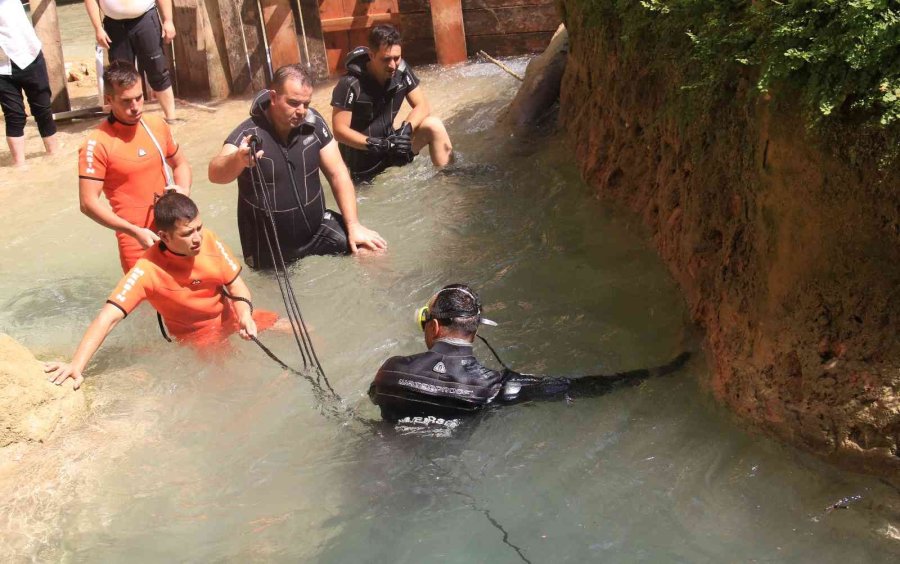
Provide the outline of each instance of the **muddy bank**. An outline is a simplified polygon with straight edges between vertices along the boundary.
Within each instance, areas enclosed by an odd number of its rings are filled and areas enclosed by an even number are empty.
[[[642,216],[661,255],[680,284],[694,319],[706,329],[713,366],[710,388],[718,398],[746,420],[790,442],[830,458],[850,468],[878,473],[900,485],[900,341],[895,337],[900,315],[900,210],[895,193],[900,179],[896,166],[884,170],[874,153],[848,149],[840,135],[829,139],[810,132],[786,93],[781,100],[751,95],[749,78],[721,97],[728,102],[684,109],[694,113],[673,112],[672,100],[683,95],[678,79],[665,68],[634,63],[654,57],[654,37],[643,37],[640,55],[623,42],[620,22],[606,21],[600,29],[580,1],[565,0],[562,4],[570,41],[570,55],[561,90],[561,118],[575,150],[582,173],[599,196],[626,204]]]
[[[46,380],[40,363],[29,350],[7,335],[0,333],[0,509],[0,560],[6,562],[23,561],[26,554],[41,560],[58,560],[60,552],[59,540],[63,534],[60,524],[61,510],[75,499],[89,499],[97,494],[90,486],[100,482],[105,472],[126,454],[136,442],[148,440],[156,424],[157,403],[146,399],[136,401],[126,419],[118,414],[119,390],[94,392],[88,401],[84,388],[74,392],[70,381],[59,387]],[[134,370],[116,372],[110,376],[125,382],[145,380],[146,375]]]

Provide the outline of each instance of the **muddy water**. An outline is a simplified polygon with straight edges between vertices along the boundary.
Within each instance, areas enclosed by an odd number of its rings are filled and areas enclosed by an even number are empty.
[[[900,551],[895,491],[871,479],[841,472],[745,430],[709,401],[699,384],[708,376],[701,352],[677,375],[572,403],[531,404],[495,411],[443,438],[401,436],[377,426],[324,416],[310,384],[278,369],[258,349],[239,341],[217,358],[203,358],[162,341],[150,311],[144,307],[120,325],[88,369],[87,393],[95,411],[88,425],[71,433],[10,485],[15,501],[0,510],[0,546],[5,558],[76,561],[249,561],[382,562],[895,561]],[[361,220],[388,238],[390,249],[383,257],[307,259],[292,270],[292,279],[322,362],[346,408],[373,422],[378,415],[364,395],[373,373],[386,356],[421,351],[421,335],[412,322],[413,310],[445,282],[466,281],[480,289],[489,316],[501,324],[485,332],[506,362],[518,370],[559,375],[610,372],[660,364],[694,343],[679,292],[652,251],[637,218],[591,199],[558,135],[520,137],[495,127],[496,116],[517,85],[494,66],[477,64],[442,72],[421,72],[427,93],[447,122],[461,161],[448,172],[436,174],[423,158],[358,190]],[[89,123],[66,126],[64,155],[34,160],[28,172],[1,172],[0,327],[46,358],[68,356],[119,276],[114,237],[78,213],[74,152]],[[207,226],[238,249],[234,186],[212,186],[205,179],[206,164],[232,127],[246,115],[247,101],[228,101],[211,113],[186,107],[176,134],[195,170],[194,192]],[[269,276],[246,272],[258,306],[283,311],[275,283]],[[300,363],[287,337],[267,334],[263,340],[284,358]],[[327,114],[329,87],[317,92],[313,105]],[[825,511],[845,497],[847,508]]]

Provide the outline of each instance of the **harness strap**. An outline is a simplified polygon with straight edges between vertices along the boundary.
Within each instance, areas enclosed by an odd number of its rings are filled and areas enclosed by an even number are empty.
[[[159,154],[161,158],[163,172],[166,180],[167,186],[174,184],[172,176],[167,165],[165,156],[155,136],[146,124],[141,118],[140,123],[148,135]]]
[[[172,340],[167,333],[161,314],[157,310],[157,319],[160,331],[163,337],[166,341],[171,343]]]

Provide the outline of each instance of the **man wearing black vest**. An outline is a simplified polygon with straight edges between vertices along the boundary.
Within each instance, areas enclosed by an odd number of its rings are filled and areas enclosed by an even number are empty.
[[[209,164],[208,177],[212,183],[227,184],[238,178],[238,224],[244,260],[253,269],[273,268],[279,247],[286,263],[311,255],[326,255],[356,253],[358,249],[380,250],[386,248],[386,242],[379,234],[361,225],[358,221],[355,190],[339,152],[338,145],[321,115],[309,106],[312,95],[312,79],[300,65],[286,65],[275,72],[270,90],[261,91],[252,102],[250,117],[238,126],[226,140],[220,152]],[[319,173],[320,168],[325,173],[341,214],[326,209]],[[274,234],[269,224],[266,199],[276,225]],[[264,178],[254,183],[253,176],[257,163]],[[257,143],[258,152],[251,154],[251,141]]]
[[[444,124],[438,117],[431,115],[431,108],[419,86],[419,79],[401,57],[401,35],[392,25],[378,25],[371,30],[367,47],[358,47],[348,53],[346,61],[347,74],[339,80],[332,94],[333,117],[332,123],[335,136],[340,144],[341,153],[355,182],[368,181],[390,166],[403,166],[411,162],[421,149],[428,146],[432,162],[437,167],[443,167],[451,161],[452,145]],[[399,128],[394,129],[394,121],[405,99],[413,109]]]

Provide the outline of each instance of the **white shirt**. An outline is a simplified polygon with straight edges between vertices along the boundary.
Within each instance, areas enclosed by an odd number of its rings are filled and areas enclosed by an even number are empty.
[[[156,0],[99,0],[99,5],[104,15],[115,20],[131,19],[139,17],[148,11],[156,5]]]
[[[21,0],[0,0],[0,75],[8,76],[12,74],[12,65],[13,61],[21,70],[30,65],[37,57],[43,46],[35,33],[31,22],[25,11]]]

